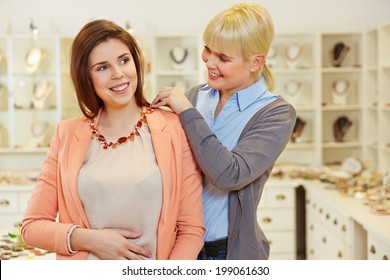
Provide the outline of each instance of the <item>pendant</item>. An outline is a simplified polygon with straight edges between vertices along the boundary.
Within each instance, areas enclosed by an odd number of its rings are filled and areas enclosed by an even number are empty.
[[[38,82],[33,85],[32,104],[33,108],[38,109],[43,109],[45,105],[45,102],[47,98],[51,92],[53,88],[53,85],[49,82],[45,81],[41,81],[39,82]]]
[[[31,74],[35,72],[39,67],[41,63],[41,62],[45,56],[45,52],[40,48],[36,47],[34,47],[27,52],[25,59],[25,68],[26,72]]]

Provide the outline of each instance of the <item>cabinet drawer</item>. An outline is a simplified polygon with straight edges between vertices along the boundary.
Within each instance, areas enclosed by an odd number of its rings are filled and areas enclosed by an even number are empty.
[[[257,212],[257,220],[261,228],[265,231],[269,232],[269,230],[291,230],[295,229],[295,216],[293,210],[275,209],[271,210],[267,209],[259,209]]]
[[[378,237],[378,236],[368,232],[368,240],[367,245],[368,259],[371,260],[389,260],[390,258],[390,243],[382,238]]]
[[[315,248],[308,248],[314,251],[310,254],[316,254],[315,259],[350,259],[352,254],[350,246],[336,235],[331,228],[330,228],[314,218],[310,213],[307,217],[307,238],[313,241],[312,247],[315,243]]]
[[[268,207],[294,207],[295,203],[295,189],[291,188],[285,189],[287,188],[279,189],[273,188],[272,190],[271,188],[266,192]]]
[[[279,232],[271,232],[266,232],[266,236],[269,242],[270,246],[270,250],[271,254],[276,253],[293,253],[297,250],[296,249],[295,235],[293,231]]]
[[[0,195],[0,213],[14,213],[18,212],[18,194],[15,192],[1,192]]]

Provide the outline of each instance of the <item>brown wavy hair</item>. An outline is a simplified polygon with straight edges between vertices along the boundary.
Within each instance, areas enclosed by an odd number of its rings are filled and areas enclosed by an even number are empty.
[[[149,105],[143,94],[144,70],[144,60],[142,51],[134,37],[122,27],[111,21],[102,19],[92,21],[83,26],[75,38],[71,48],[70,71],[73,84],[76,94],[79,106],[83,114],[90,119],[95,118],[104,104],[102,100],[96,93],[92,81],[90,67],[88,62],[90,54],[97,45],[110,39],[118,39],[128,47],[133,58],[135,64],[137,75],[137,87],[134,96],[135,96],[136,104],[140,107]]]

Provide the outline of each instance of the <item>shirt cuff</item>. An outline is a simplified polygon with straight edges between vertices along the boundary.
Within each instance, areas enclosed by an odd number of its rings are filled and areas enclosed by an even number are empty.
[[[76,228],[82,228],[78,225],[72,225],[69,229],[67,235],[66,241],[67,245],[67,248],[70,254],[74,254],[78,252],[79,251],[75,251],[71,248],[70,239],[71,235]]]

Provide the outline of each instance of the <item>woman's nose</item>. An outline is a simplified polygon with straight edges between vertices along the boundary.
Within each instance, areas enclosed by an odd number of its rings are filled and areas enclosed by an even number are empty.
[[[123,71],[118,67],[115,67],[114,66],[113,71],[111,79],[113,80],[122,78],[124,75]]]

